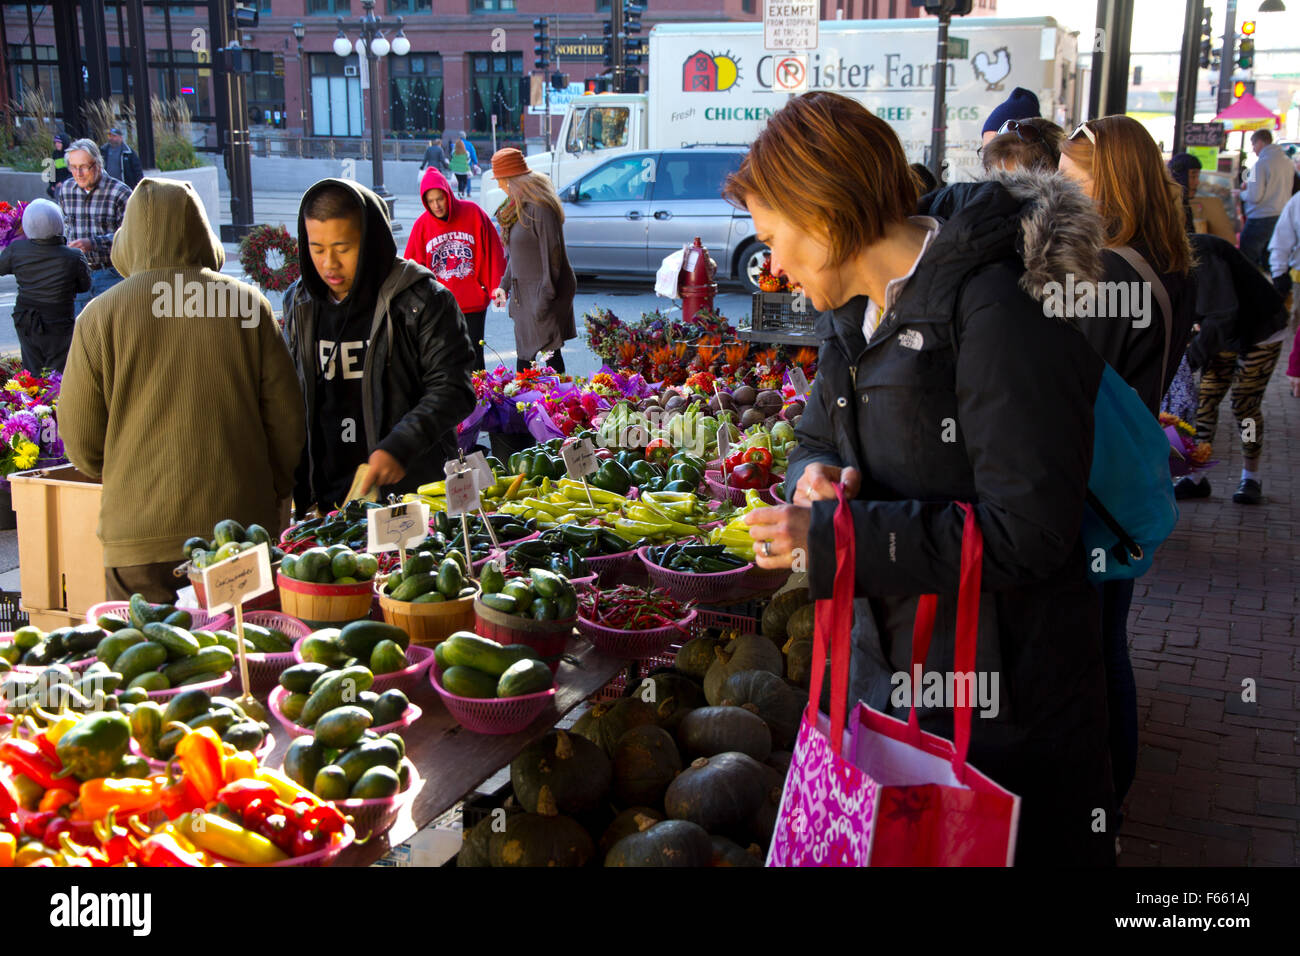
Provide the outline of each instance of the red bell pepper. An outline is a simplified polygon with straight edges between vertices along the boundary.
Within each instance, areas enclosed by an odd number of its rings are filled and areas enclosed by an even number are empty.
[[[645,453],[645,460],[660,465],[666,465],[676,452],[670,443],[663,439],[653,439],[647,446]]]
[[[107,820],[96,821],[93,825],[101,850],[109,865],[117,865],[135,859],[139,851],[139,846],[129,831],[115,822],[114,815],[111,811]]]
[[[19,809],[21,802],[18,794],[8,775],[9,774],[0,775],[0,819],[7,819],[9,815],[14,813]]]
[[[60,763],[47,757],[35,743],[29,740],[10,738],[0,745],[0,762],[5,764],[18,774],[23,774],[45,789],[59,788],[68,790],[74,794],[79,792],[79,782],[72,776],[60,777],[55,776],[63,770]]]
[[[767,473],[756,465],[746,462],[737,466],[731,474],[730,486],[740,489],[760,489],[766,487],[767,481]]]
[[[149,867],[203,867],[203,861],[193,854],[183,849],[171,835],[164,833],[158,833],[147,838],[141,845],[138,859],[141,865]]]
[[[329,835],[319,831],[302,829],[296,833],[289,853],[294,857],[301,857],[325,849],[331,839]]]
[[[765,471],[769,471],[773,463],[773,456],[770,450],[761,446],[753,446],[744,451],[744,461],[757,466]]]
[[[75,842],[88,845],[95,841],[93,823],[88,821],[72,821],[56,814],[47,826],[41,837],[43,844],[52,849],[61,849],[61,843],[60,834],[68,833]]]
[[[305,813],[299,823],[301,829],[316,831],[327,835],[342,832],[346,824],[346,819],[340,811],[332,805],[323,804],[312,808]]]
[[[189,778],[187,777],[163,789],[160,796],[160,807],[169,819],[175,819],[188,812],[205,808],[207,804]]]
[[[34,814],[26,819],[23,825],[23,831],[25,835],[40,840],[49,826],[59,815],[51,810]]]
[[[275,789],[268,783],[257,779],[245,778],[233,782],[224,786],[216,795],[217,802],[223,803],[240,814],[246,814],[248,805],[259,800],[274,806],[277,796]]]

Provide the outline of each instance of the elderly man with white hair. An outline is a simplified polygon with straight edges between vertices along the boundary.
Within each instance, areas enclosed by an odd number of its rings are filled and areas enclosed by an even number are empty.
[[[75,327],[74,302],[76,295],[89,289],[91,280],[87,261],[82,253],[65,245],[64,218],[58,205],[47,199],[36,199],[25,208],[22,219],[24,238],[13,241],[0,254],[0,275],[14,274],[18,283],[18,295],[13,311],[14,324],[19,340],[23,365],[27,370],[38,374],[47,369],[63,371]]]
[[[57,187],[56,196],[65,216],[68,245],[84,253],[91,269],[90,291],[77,295],[75,313],[79,314],[89,300],[122,280],[122,276],[112,266],[110,255],[114,234],[121,225],[131,190],[126,184],[106,174],[100,149],[93,140],[83,138],[70,143],[65,154],[68,168],[73,177]]]

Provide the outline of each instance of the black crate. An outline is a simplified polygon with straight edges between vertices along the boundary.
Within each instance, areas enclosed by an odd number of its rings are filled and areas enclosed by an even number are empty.
[[[0,632],[11,632],[28,625],[30,622],[29,615],[20,608],[21,594],[17,592],[0,591]]]
[[[811,308],[811,303],[806,297],[788,293],[760,293],[752,294],[751,332],[772,332],[812,336],[816,318],[819,313]]]

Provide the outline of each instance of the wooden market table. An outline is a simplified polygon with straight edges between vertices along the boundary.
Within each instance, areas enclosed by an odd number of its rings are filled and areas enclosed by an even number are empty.
[[[528,744],[546,734],[569,711],[601,689],[630,663],[627,659],[604,655],[584,640],[575,637],[566,653],[578,663],[562,662],[556,677],[556,693],[552,705],[525,730],[511,735],[485,735],[467,731],[454,720],[427,679],[408,697],[424,711],[418,721],[404,734],[407,754],[422,778],[411,801],[407,803],[391,829],[362,845],[348,848],[332,865],[369,866],[412,837],[421,829],[441,816],[509,762]],[[289,742],[287,738],[277,744],[268,762],[279,767]]]

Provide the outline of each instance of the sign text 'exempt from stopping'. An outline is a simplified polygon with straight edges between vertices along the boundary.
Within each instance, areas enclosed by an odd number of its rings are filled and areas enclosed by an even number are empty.
[[[764,7],[764,48],[771,50],[810,50],[818,47],[818,28],[819,4],[811,2],[792,2],[788,0],[766,0]]]

